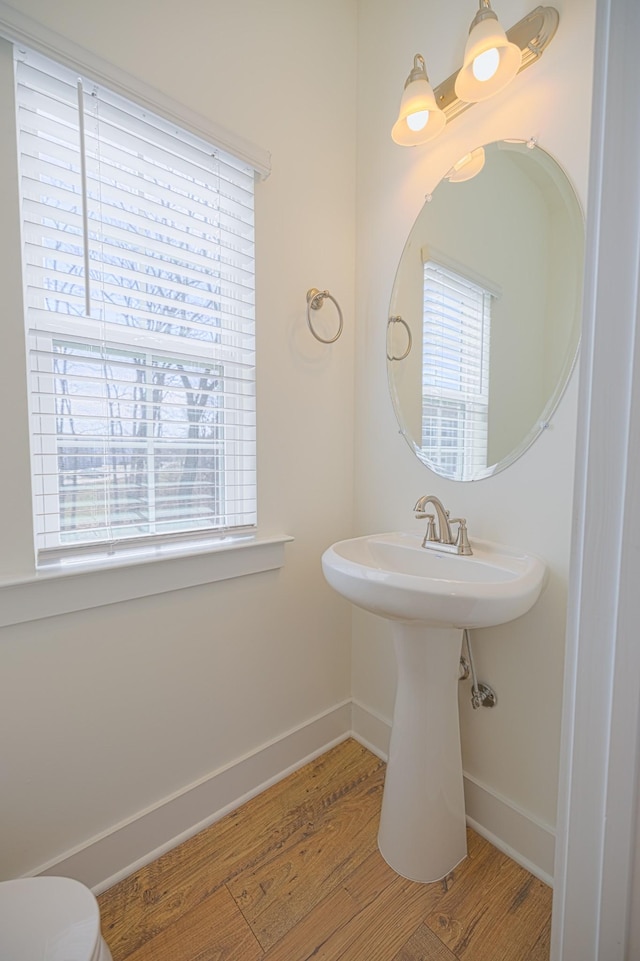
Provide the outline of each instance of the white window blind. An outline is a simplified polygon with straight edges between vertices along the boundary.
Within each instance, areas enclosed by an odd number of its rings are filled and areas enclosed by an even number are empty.
[[[423,394],[422,445],[426,457],[444,475],[457,480],[468,479],[487,466],[491,292],[463,275],[432,260],[424,262],[424,294],[422,390]]]
[[[214,533],[256,525],[254,264],[253,169],[212,145],[37,54],[19,50],[16,65],[27,334],[29,348],[34,512],[39,560],[64,554],[179,538],[209,537]]]

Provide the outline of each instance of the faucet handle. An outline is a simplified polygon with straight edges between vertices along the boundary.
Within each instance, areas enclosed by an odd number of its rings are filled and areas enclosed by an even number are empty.
[[[459,525],[457,537],[455,544],[458,554],[465,556],[469,556],[473,554],[473,552],[469,543],[467,531],[467,524],[465,518],[452,518],[449,523],[456,523]]]
[[[435,522],[435,514],[429,514],[421,510],[415,512],[415,517],[418,519],[426,519],[427,523],[427,528],[422,543],[423,548],[428,542],[435,542],[439,541],[436,531]]]

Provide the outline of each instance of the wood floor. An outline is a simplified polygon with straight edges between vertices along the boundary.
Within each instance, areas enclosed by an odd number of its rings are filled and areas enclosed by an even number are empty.
[[[353,740],[348,740],[237,809],[204,831],[99,896],[104,935],[117,961],[350,961],[548,961],[552,891],[476,834],[469,832],[469,855],[445,881],[425,885],[405,880],[394,873],[378,853],[376,839],[385,765]]]

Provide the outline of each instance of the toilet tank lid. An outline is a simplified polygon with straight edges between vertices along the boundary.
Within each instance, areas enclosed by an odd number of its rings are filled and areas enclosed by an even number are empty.
[[[80,882],[65,877],[37,877],[0,882],[0,958],[10,958],[14,961],[31,961],[36,958],[40,961],[91,961],[100,937],[100,919],[98,905],[92,892]]]

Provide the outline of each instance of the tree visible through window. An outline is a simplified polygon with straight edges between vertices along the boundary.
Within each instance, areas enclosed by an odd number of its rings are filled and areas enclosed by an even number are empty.
[[[21,51],[16,66],[28,341],[31,371],[32,452],[36,539],[41,556],[103,544],[133,544],[139,539],[198,536],[255,525],[255,368],[253,170],[216,147],[38,55]]]
[[[209,526],[210,521],[224,516],[224,379],[221,368],[158,357],[142,352],[111,351],[108,356],[92,345],[53,341],[53,365],[55,392],[59,514],[61,543],[80,542],[100,531],[100,519],[110,516],[123,537],[167,533]],[[97,389],[93,399],[88,394],[90,381],[104,385],[108,411],[108,445],[99,439],[104,433],[104,395]],[[191,516],[186,520],[182,508],[185,492],[189,493]],[[77,394],[78,379],[85,380],[81,397]]]
[[[479,470],[487,466],[491,293],[467,277],[432,260],[424,262],[422,374],[422,449],[426,457],[442,475],[459,480],[470,478]]]

